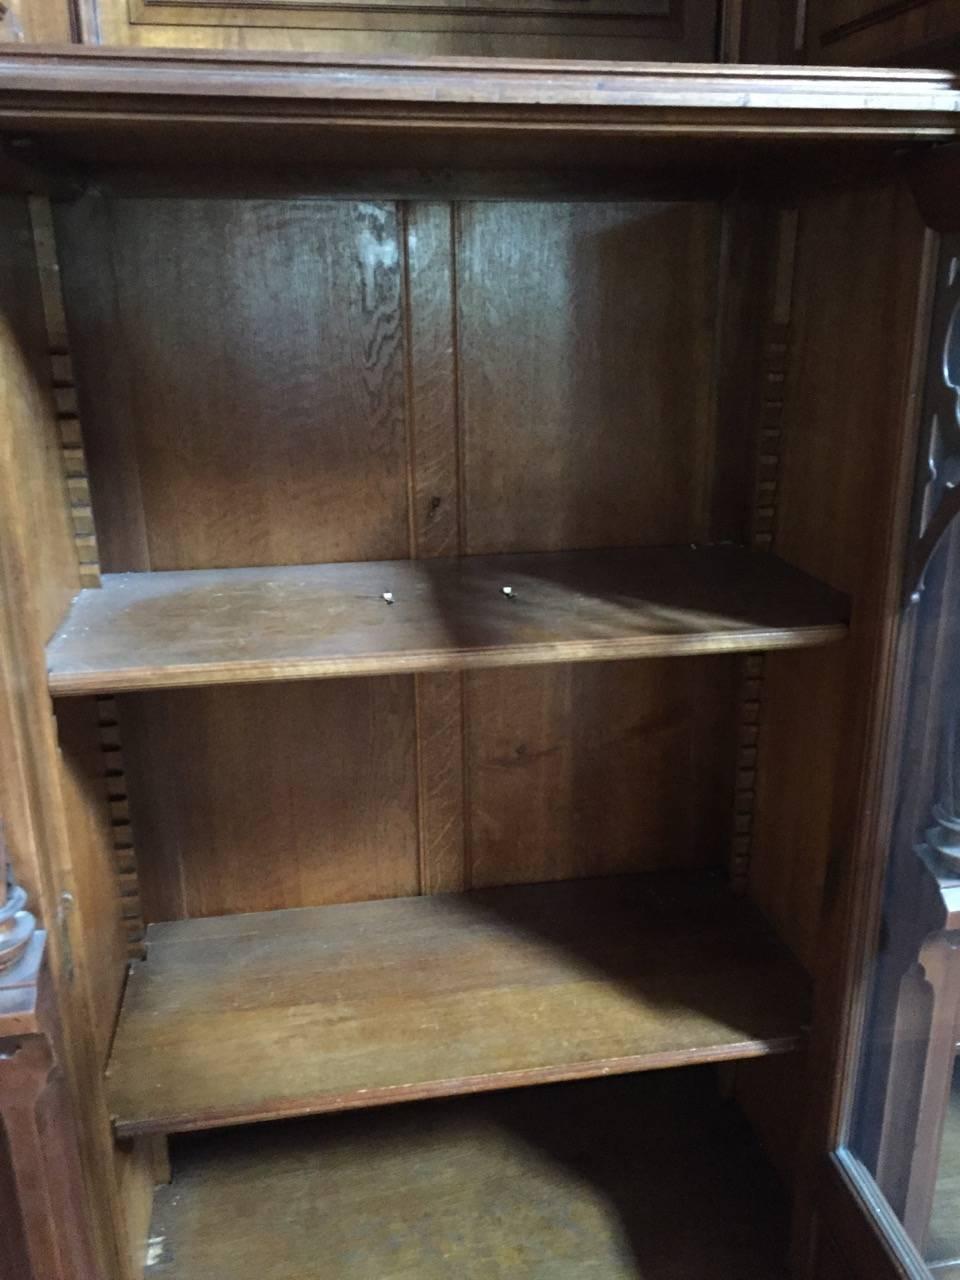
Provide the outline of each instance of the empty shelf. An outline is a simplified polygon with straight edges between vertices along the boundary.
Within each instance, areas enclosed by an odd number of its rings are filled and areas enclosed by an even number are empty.
[[[846,600],[840,594],[768,554],[730,547],[574,552],[268,568],[105,575],[102,587],[83,590],[48,648],[49,684],[55,696],[229,683],[791,648],[826,643],[846,634]]]
[[[706,873],[660,873],[185,921],[148,927],[146,961],[133,966],[108,1071],[108,1096],[119,1133],[166,1132],[691,1063],[752,1057],[796,1048],[807,1016],[807,980],[746,902],[733,897],[718,878]]]
[[[717,1100],[710,1073],[686,1071],[628,1080],[599,1081],[448,1101],[177,1139],[173,1149],[174,1182],[157,1191],[151,1233],[155,1261],[148,1271],[152,1280],[352,1280],[494,1280],[680,1280],[786,1280],[787,1213],[773,1174],[733,1105]]]

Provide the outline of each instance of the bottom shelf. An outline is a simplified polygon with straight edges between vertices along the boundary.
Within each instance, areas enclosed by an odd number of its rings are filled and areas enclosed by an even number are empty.
[[[746,901],[738,900],[711,874],[670,872],[153,925],[148,931],[147,959],[131,973],[107,1075],[108,1091],[118,1134],[179,1131],[571,1079],[765,1055],[796,1048],[807,1016],[807,979]]]
[[[153,1262],[147,1280],[499,1280],[785,1280],[786,1214],[776,1184],[739,1112],[716,1096],[713,1069],[703,1068],[513,1091],[180,1137],[173,1144],[174,1182],[158,1191],[151,1233]]]

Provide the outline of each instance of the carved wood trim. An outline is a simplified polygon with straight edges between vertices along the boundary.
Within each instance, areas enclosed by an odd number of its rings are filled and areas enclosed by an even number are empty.
[[[922,418],[921,456],[927,464],[918,468],[911,524],[910,549],[906,582],[907,594],[916,602],[923,589],[925,575],[931,559],[943,536],[960,512],[960,233],[953,233],[943,238],[937,278]]]
[[[127,938],[129,959],[142,959],[145,955],[145,927],[142,911],[139,877],[133,829],[131,821],[127,779],[122,748],[120,721],[116,699],[110,695],[96,698],[99,741],[103,757],[106,800],[109,805],[116,873],[120,897],[122,917]]]
[[[98,543],[92,507],[85,450],[70,351],[53,221],[49,200],[34,196],[29,203],[50,357],[51,377],[62,452],[63,470],[82,587],[99,587],[101,583]],[[130,959],[144,956],[145,929],[140,902],[140,891],[116,704],[114,698],[97,698],[99,743],[103,758],[106,801],[109,806],[117,879]]]
[[[87,465],[69,345],[50,201],[39,196],[30,199],[30,210],[50,357],[51,383],[55,402],[67,496],[81,583],[85,587],[99,587],[101,582],[98,545],[90,496]]]
[[[788,209],[779,214],[775,248],[776,257],[767,324],[762,348],[761,389],[749,543],[758,550],[771,551],[775,544],[792,300],[798,233],[798,210]],[[762,710],[766,658],[760,653],[742,660],[738,698],[738,727],[731,880],[736,891],[744,892],[750,871],[760,755]]]

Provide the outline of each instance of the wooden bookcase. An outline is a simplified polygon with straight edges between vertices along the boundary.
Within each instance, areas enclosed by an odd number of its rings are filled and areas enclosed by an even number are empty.
[[[93,1273],[68,1250],[61,1276],[195,1280],[256,1277],[785,1276],[791,1197],[801,1240],[815,1163],[831,1144],[849,900],[873,821],[937,246],[929,164],[960,135],[960,87],[944,72],[246,57],[77,50],[0,52],[0,374],[0,563],[5,749],[0,800],[15,868],[48,932],[48,970],[62,1028],[59,1067],[77,1115]]]

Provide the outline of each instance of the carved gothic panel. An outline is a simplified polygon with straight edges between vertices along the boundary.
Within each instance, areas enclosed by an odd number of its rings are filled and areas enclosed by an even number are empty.
[[[948,527],[960,511],[960,235],[944,238],[932,324],[922,423],[922,462],[918,472],[912,527],[908,588],[913,595],[922,589],[923,578],[932,555]]]

